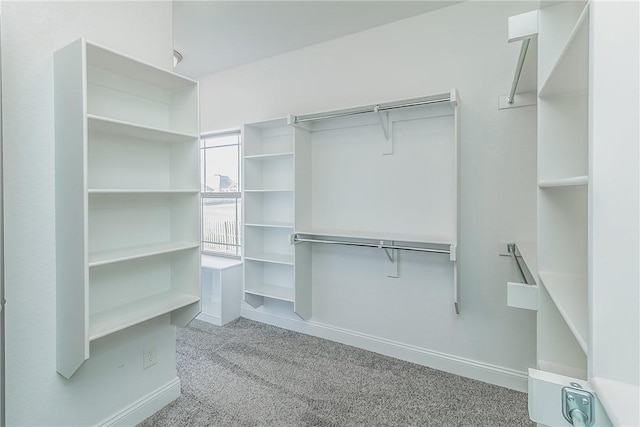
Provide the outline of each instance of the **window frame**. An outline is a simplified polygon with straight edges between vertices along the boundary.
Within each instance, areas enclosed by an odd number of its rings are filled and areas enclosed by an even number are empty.
[[[242,172],[242,135],[240,129],[228,129],[230,130],[201,133],[200,137],[199,158],[201,163],[200,204],[201,216],[200,220],[201,236],[201,253],[207,255],[241,259],[242,255],[242,240],[241,236],[243,219],[241,214],[242,194],[241,186]],[[206,174],[207,164],[205,155],[206,150],[213,150],[227,147],[237,147],[238,175],[238,191],[232,192],[226,192],[204,191],[206,181],[202,182]],[[205,221],[204,210],[204,201],[207,199],[235,199],[235,210],[236,222],[235,231],[237,238],[237,244],[233,244],[205,241],[204,238]],[[207,147],[205,143],[206,139],[220,138],[229,136],[237,136],[238,143],[224,144]],[[205,249],[205,244],[212,244],[225,245],[228,247],[235,247],[235,253],[222,252]]]

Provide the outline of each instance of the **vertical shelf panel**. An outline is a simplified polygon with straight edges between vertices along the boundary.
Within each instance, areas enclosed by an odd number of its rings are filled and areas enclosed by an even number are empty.
[[[86,215],[86,173],[83,159],[86,151],[85,132],[86,123],[84,105],[85,81],[85,48],[81,39],[55,53],[54,60],[55,119],[56,157],[56,275],[57,291],[56,295],[57,327],[57,371],[68,379],[89,356],[88,259]]]
[[[589,202],[589,121],[588,67],[589,47],[588,38],[589,6],[582,2],[572,2],[541,9],[540,14],[538,42],[538,94],[539,98],[538,111],[538,274],[540,281],[537,317],[537,357],[539,370],[587,381],[588,375],[588,309],[589,303],[588,276]],[[529,395],[530,402],[542,401],[540,396]]]

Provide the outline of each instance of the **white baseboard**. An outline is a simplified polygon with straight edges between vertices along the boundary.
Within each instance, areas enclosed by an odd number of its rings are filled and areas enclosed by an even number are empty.
[[[222,324],[222,321],[220,316],[211,315],[201,312],[196,318],[196,319],[209,323],[219,326],[223,325]]]
[[[426,349],[382,338],[313,321],[305,321],[295,318],[266,312],[260,309],[255,309],[243,303],[240,316],[253,320],[360,348],[388,356],[458,375],[519,391],[527,392],[528,387],[527,383],[528,377],[527,373],[486,363]]]
[[[122,426],[134,426],[152,415],[179,397],[181,393],[180,381],[177,377],[164,385],[131,404],[109,418],[98,424],[99,427]]]

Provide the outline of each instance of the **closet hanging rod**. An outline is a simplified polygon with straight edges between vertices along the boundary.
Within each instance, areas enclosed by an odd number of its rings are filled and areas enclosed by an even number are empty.
[[[425,248],[396,245],[366,243],[362,242],[339,241],[298,237],[298,235],[293,235],[293,243],[304,242],[328,244],[335,244],[351,246],[368,247],[383,249],[389,249],[408,250],[413,251],[435,253],[446,254],[450,254],[450,250],[446,249]]]
[[[330,119],[350,116],[354,115],[384,111],[412,107],[447,102],[451,102],[451,96],[449,95],[441,98],[420,100],[401,104],[380,104],[364,107],[357,109],[346,110],[333,112],[301,116],[294,116],[293,123],[298,123],[317,120]]]
[[[527,38],[528,39],[523,39],[514,77],[510,91],[507,100],[508,104],[514,104],[515,94],[521,76],[524,63],[529,46],[531,40]]]

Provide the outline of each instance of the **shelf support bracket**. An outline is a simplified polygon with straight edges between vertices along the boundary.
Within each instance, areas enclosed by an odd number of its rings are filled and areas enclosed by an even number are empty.
[[[391,277],[396,278],[398,277],[398,249],[391,249],[384,247],[384,241],[381,240],[379,243],[379,248],[383,249],[385,252],[389,261],[386,265],[387,265],[386,270],[387,277]],[[390,243],[393,245],[393,242]]]
[[[384,155],[393,154],[393,147],[391,134],[392,130],[392,123],[389,117],[389,113],[380,111],[380,106],[376,105],[373,110],[377,113],[383,132],[384,132],[385,140],[382,145],[382,154]]]

